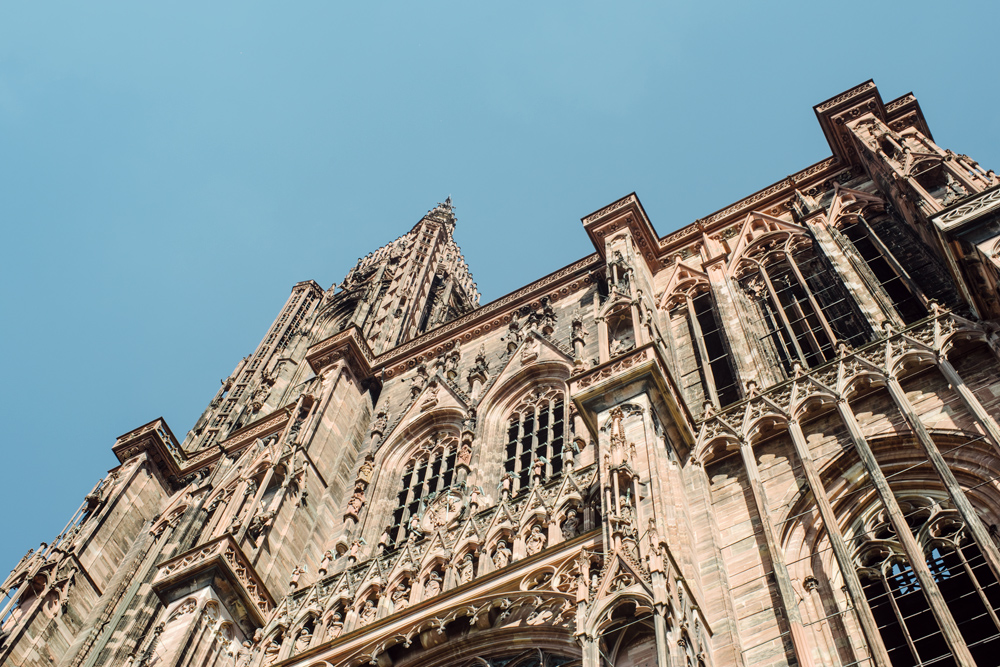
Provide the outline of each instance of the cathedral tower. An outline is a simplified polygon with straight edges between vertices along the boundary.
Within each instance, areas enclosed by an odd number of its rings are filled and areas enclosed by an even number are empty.
[[[595,253],[483,306],[453,235],[456,221],[450,198],[427,213],[409,232],[359,260],[340,283],[325,291],[312,281],[297,284],[256,350],[240,362],[182,441],[158,418],[118,438],[112,448],[120,463],[87,495],[61,534],[18,562],[0,588],[0,663],[26,667],[320,667],[647,667],[994,665],[1000,648],[1000,424],[1000,262],[1000,179],[970,158],[938,147],[912,94],[884,103],[870,80],[814,108],[833,155],[661,238],[634,193],[582,218]]]

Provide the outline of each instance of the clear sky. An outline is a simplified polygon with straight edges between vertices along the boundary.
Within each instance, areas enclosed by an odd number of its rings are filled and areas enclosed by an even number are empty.
[[[634,189],[661,236],[830,155],[811,106],[872,77],[886,100],[915,91],[938,143],[1000,171],[1000,135],[995,51],[999,3],[559,2],[102,2],[0,3],[0,308],[2,319],[0,569],[4,574],[28,548],[54,537],[95,482],[116,464],[110,450],[115,437],[161,415],[182,438],[240,358],[252,351],[297,281],[313,279],[325,287],[341,279],[357,258],[405,232],[428,210],[451,194],[458,209],[457,236],[486,303],[593,251],[578,219]]]

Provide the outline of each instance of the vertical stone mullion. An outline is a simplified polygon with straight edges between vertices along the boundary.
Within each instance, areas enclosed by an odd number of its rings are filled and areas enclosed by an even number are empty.
[[[937,362],[939,368],[946,379],[959,396],[967,409],[986,432],[987,436],[996,451],[1000,455],[1000,427],[958,373],[948,359],[941,355]]]
[[[685,299],[691,329],[694,333],[694,343],[702,360],[700,365],[703,370],[703,375],[709,399],[717,409],[721,407],[718,396],[710,361],[704,339],[703,333],[692,300],[689,295],[685,295]]]
[[[896,377],[890,375],[887,379],[887,386],[895,404],[915,434],[933,468],[945,486],[951,499],[994,574],[1000,582],[1000,553],[990,537],[988,531],[944,459],[939,449],[919,418]]]
[[[801,426],[797,420],[791,419],[788,423],[788,430],[804,473],[809,490],[815,500],[825,529],[856,613],[857,618],[868,645],[869,653],[877,667],[892,667],[886,648],[882,642],[877,623],[872,613],[845,540],[841,531],[824,486],[813,461]]]
[[[786,257],[789,265],[806,296],[814,312],[830,342],[831,347],[835,347],[838,342],[818,302],[813,294],[795,260],[791,254],[786,252]],[[805,320],[807,329],[811,332],[811,328],[808,325],[808,320]]]
[[[976,664],[937,585],[921,550],[867,441],[846,399],[842,398],[837,401],[838,412],[848,431],[849,435],[863,465],[886,511],[900,544],[919,583],[934,617],[945,640],[960,665],[972,665]]]
[[[750,489],[756,508],[772,565],[774,576],[789,628],[789,632],[797,662],[803,667],[809,667],[813,665],[812,655],[807,640],[798,607],[797,596],[792,586],[782,550],[770,518],[766,497],[752,446],[745,440],[741,440],[740,449],[748,479]]]
[[[778,315],[801,363],[807,366],[809,365],[802,350],[794,331],[773,285],[764,266],[759,266],[759,272],[768,290],[769,296],[771,301],[774,305]],[[806,325],[808,329],[808,323]]]

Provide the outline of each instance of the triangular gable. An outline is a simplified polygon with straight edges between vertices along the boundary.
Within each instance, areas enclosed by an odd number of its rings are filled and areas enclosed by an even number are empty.
[[[554,506],[558,507],[570,500],[578,500],[582,502],[585,494],[576,482],[572,474],[563,475],[563,479],[555,496]]]
[[[469,408],[463,397],[456,393],[450,385],[440,374],[436,373],[428,381],[426,385],[405,411],[402,416],[383,437],[380,441],[380,445],[390,441],[399,432],[403,431],[424,415],[444,410],[457,410],[464,414]]]
[[[394,566],[390,571],[388,581],[394,581],[402,574],[412,574],[416,572],[419,562],[419,555],[415,554],[412,549],[413,543],[409,540],[405,541],[401,551],[395,562]]]
[[[783,231],[795,234],[801,234],[806,231],[803,227],[757,211],[752,211],[746,217],[739,233],[737,242],[730,254],[727,273],[731,275],[743,254],[749,247],[768,234],[779,231]],[[765,230],[755,235],[755,227],[760,224],[764,224]]]
[[[852,204],[859,202],[885,204],[885,200],[878,196],[858,190],[841,186],[839,183],[834,183],[834,196],[833,201],[830,207],[828,218],[831,222],[835,222],[842,213],[845,208]]]
[[[906,176],[912,176],[915,167],[922,163],[930,161],[937,163],[943,162],[944,158],[940,155],[932,153],[916,152],[909,152],[906,156],[903,166],[903,171]]]
[[[497,531],[504,528],[508,528],[512,530],[516,530],[518,526],[518,522],[511,512],[506,499],[502,499],[492,517],[489,525],[486,530],[486,536],[491,536]]]
[[[661,297],[658,307],[662,309],[666,307],[671,297],[679,291],[687,290],[687,286],[701,283],[708,284],[708,275],[702,271],[691,267],[681,261],[676,261],[671,270],[664,290]]]
[[[474,516],[470,513],[460,530],[454,548],[456,553],[462,550],[467,544],[472,543],[479,545],[484,542],[483,536],[480,532],[476,523]]]
[[[322,613],[322,606],[319,598],[320,586],[314,585],[310,587],[310,591],[300,607],[293,622],[293,626],[300,624],[307,616],[311,614],[317,617]]]
[[[424,555],[420,562],[420,570],[423,570],[427,564],[439,557],[447,558],[448,547],[441,530],[437,529],[431,538],[424,548]]]
[[[551,513],[551,508],[546,502],[541,493],[541,486],[535,485],[530,488],[529,494],[525,500],[524,505],[518,525],[522,526],[533,517],[539,514],[546,515]]]
[[[770,415],[774,415],[782,418],[787,419],[785,412],[774,403],[765,399],[764,397],[759,396],[747,402],[744,412],[742,428],[742,433],[749,433],[753,425],[761,419]]]
[[[353,598],[353,591],[350,578],[346,569],[335,581],[328,589],[332,591],[323,612],[326,613],[340,602],[344,602],[345,608],[349,605]]]
[[[508,357],[505,364],[501,369],[496,379],[485,393],[479,400],[479,404],[484,405],[488,404],[499,391],[503,390],[505,385],[525,368],[541,364],[554,362],[571,368],[574,360],[563,351],[553,342],[547,338],[534,332],[529,332],[525,339]],[[532,341],[537,342],[537,354],[528,358],[524,353],[526,347]]]
[[[597,315],[598,318],[604,318],[611,314],[620,307],[630,308],[632,301],[631,296],[613,292],[601,306]]]
[[[629,575],[633,580],[629,587],[640,584],[651,596],[652,592],[646,582],[646,575],[635,567],[616,550],[609,558],[609,563],[603,574],[603,576],[594,599],[599,600],[607,597],[615,591],[615,583],[623,573]]]
[[[379,558],[373,558],[363,577],[361,578],[357,588],[358,591],[362,591],[372,586],[381,589],[385,581]]]

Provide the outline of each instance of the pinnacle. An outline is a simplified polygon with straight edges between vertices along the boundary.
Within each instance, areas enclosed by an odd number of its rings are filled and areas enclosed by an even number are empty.
[[[455,207],[450,194],[443,203],[438,203],[434,208],[429,211],[425,217],[435,219],[441,222],[446,222],[453,226],[457,221],[457,217],[455,214]]]

